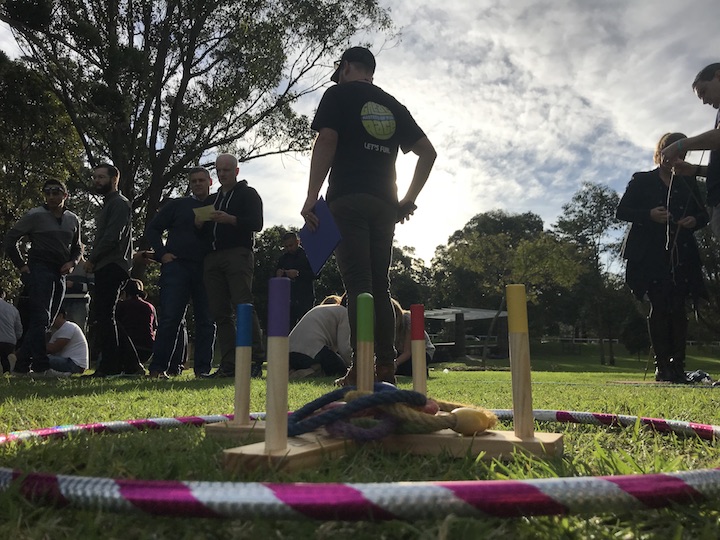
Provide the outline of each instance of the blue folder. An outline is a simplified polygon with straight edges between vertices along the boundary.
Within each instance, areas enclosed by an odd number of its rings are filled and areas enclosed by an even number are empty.
[[[319,226],[315,231],[311,231],[306,223],[299,232],[299,235],[313,272],[317,275],[327,261],[342,238],[333,217],[325,200],[320,196],[313,210],[319,221]]]

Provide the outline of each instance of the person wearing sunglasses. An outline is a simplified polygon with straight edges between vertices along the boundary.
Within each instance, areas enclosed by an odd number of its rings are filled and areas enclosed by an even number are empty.
[[[57,314],[65,294],[65,278],[76,266],[82,254],[81,231],[78,217],[65,207],[68,194],[64,183],[56,179],[47,179],[43,185],[44,204],[34,208],[21,217],[5,236],[3,250],[20,272],[20,277],[28,296],[28,307],[27,326],[22,343],[16,354],[18,360],[13,370],[17,373],[45,373],[50,367],[45,345],[45,336]],[[25,255],[20,249],[20,243],[30,244]]]

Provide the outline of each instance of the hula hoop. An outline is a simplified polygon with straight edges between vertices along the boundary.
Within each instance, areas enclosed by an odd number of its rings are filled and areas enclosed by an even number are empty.
[[[409,520],[444,518],[450,513],[463,517],[508,517],[604,513],[661,508],[674,505],[720,500],[720,468],[660,474],[515,480],[384,483],[259,483],[134,480],[30,473],[0,467],[0,491],[8,491],[16,481],[21,495],[36,502],[86,509],[112,511],[142,511],[154,515],[189,517],[248,519],[266,518],[296,520],[307,519],[356,521]],[[70,433],[114,433],[191,425],[198,426],[232,419],[232,415],[172,417],[61,426],[0,434],[0,445],[40,438],[63,437]],[[720,426],[681,421],[600,413],[548,410],[534,410],[536,421],[616,426],[645,425],[662,432],[671,432],[712,440],[720,437]],[[512,409],[492,410],[502,420],[512,420]],[[263,418],[263,413],[255,413],[252,418]]]

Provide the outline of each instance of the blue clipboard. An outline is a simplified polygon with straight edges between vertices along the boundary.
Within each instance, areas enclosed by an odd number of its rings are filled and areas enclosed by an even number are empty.
[[[309,261],[313,272],[317,275],[333,253],[335,248],[342,239],[341,235],[327,204],[323,197],[320,197],[317,202],[313,210],[319,221],[319,226],[313,233],[306,223],[299,232],[300,239]]]

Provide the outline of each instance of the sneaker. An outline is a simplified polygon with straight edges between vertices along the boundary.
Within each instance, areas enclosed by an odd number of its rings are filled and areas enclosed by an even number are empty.
[[[30,376],[34,378],[58,378],[69,377],[72,375],[70,372],[66,372],[58,371],[51,368],[40,372],[35,372],[31,371]]]
[[[150,372],[147,376],[148,378],[153,379],[163,380],[167,380],[170,378],[168,374],[163,371],[159,371],[161,372]]]
[[[207,378],[213,379],[222,378],[234,378],[234,373],[233,373],[219,369],[214,372],[210,374],[209,374]]]
[[[88,374],[81,375],[84,378],[116,378],[121,376],[123,372],[110,374],[111,373],[106,373],[100,370],[96,370],[95,372]]]
[[[262,378],[262,365],[264,365],[260,362],[254,362],[251,366],[251,378]]]
[[[394,362],[391,364],[376,365],[376,378],[375,376],[376,382],[387,382],[396,385],[397,383],[395,375],[396,369],[395,363]]]
[[[211,375],[207,372],[199,372],[201,373],[196,373],[195,376],[196,379],[203,379],[211,377],[209,376]]]

